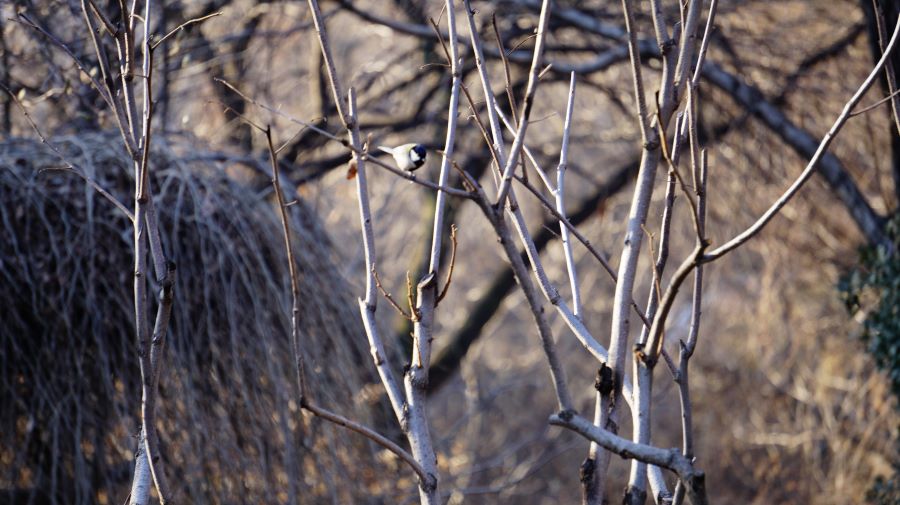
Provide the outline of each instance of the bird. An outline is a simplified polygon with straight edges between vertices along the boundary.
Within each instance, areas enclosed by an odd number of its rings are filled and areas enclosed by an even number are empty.
[[[399,169],[412,172],[419,168],[425,163],[427,154],[426,149],[422,144],[410,143],[393,148],[384,146],[377,147],[382,151],[392,155]]]

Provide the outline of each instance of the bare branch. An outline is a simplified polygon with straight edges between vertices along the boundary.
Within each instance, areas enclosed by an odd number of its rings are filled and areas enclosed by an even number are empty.
[[[155,422],[159,368],[162,360],[163,343],[171,306],[171,292],[172,278],[164,284],[160,306],[161,313],[165,310],[164,318],[158,317],[153,333],[155,337],[147,349],[146,320],[147,316],[145,244],[143,238],[145,229],[157,276],[161,276],[165,267],[168,276],[174,275],[174,268],[167,268],[161,244],[159,228],[155,218],[149,179],[149,164],[153,107],[151,96],[152,54],[149,48],[150,31],[149,20],[152,2],[147,0],[145,4],[143,54],[143,90],[142,125],[140,142],[141,152],[140,160],[134,163],[135,169],[135,302],[138,335],[142,340],[143,352],[141,357],[144,388],[142,409],[143,429],[146,436],[146,455],[161,505],[165,505],[172,496],[163,468]],[[131,82],[124,81],[126,96],[133,93]],[[134,57],[129,53],[128,59]]]
[[[686,485],[689,497],[694,505],[706,505],[708,502],[706,494],[704,473],[693,468],[691,461],[680,454],[677,449],[662,449],[642,444],[638,444],[618,436],[604,429],[598,427],[586,419],[570,411],[564,411],[550,417],[550,424],[567,428],[602,446],[606,449],[626,458],[638,458],[647,463],[674,471]]]
[[[287,205],[284,200],[277,164],[277,156],[272,140],[271,129],[267,128],[265,132],[273,173],[272,183],[274,188],[280,216],[291,282],[292,303],[291,320],[291,340],[295,358],[294,363],[297,376],[299,393],[299,405],[305,410],[332,423],[358,433],[380,445],[396,455],[413,469],[422,481],[427,481],[429,476],[410,454],[393,442],[370,428],[314,404],[308,390],[305,377],[305,366],[299,341],[299,283],[291,236],[290,220],[287,214]]]
[[[271,128],[266,128],[265,133],[269,155],[273,173],[272,182],[278,207],[289,270],[291,285],[292,306],[291,313],[291,343],[294,356],[294,365],[297,376],[297,383],[299,395],[299,404],[304,405],[310,395],[305,379],[305,367],[300,344],[299,326],[300,308],[300,294],[298,274],[296,267],[292,241],[290,223],[280,181],[279,172],[277,165],[277,156],[272,139]]]
[[[666,118],[677,104],[675,101],[680,100],[684,95],[683,91],[686,82],[688,82],[688,77],[691,73],[691,68],[694,63],[694,54],[696,43],[697,32],[701,15],[703,0],[691,0],[688,5],[686,17],[682,21],[682,34],[679,49],[678,59],[676,65],[674,80],[675,92],[674,100],[671,104],[663,104],[672,108],[665,111]],[[702,59],[698,62],[697,69],[702,65]],[[711,19],[715,11],[711,11]]]
[[[635,24],[631,0],[622,0],[625,21],[625,25],[628,38],[628,51],[631,62],[632,77],[632,81],[634,88],[637,118],[640,126],[641,136],[645,144],[650,144],[651,133],[649,130],[650,122],[643,85],[643,80],[641,66],[641,58],[638,44],[637,33],[634,27]]]
[[[506,197],[511,187],[512,177],[521,149],[524,144],[528,123],[538,82],[538,74],[542,59],[545,42],[546,30],[550,15],[550,0],[543,0],[537,31],[537,35],[529,77],[517,130],[513,143],[505,162],[495,205],[500,206],[505,205]]]
[[[718,0],[711,0],[706,24],[704,33],[698,53],[693,76],[690,85],[694,88],[698,87],[700,78],[708,49],[711,36],[714,25],[715,17],[718,5]]]
[[[436,300],[436,306],[443,300],[449,290],[456,261],[457,245],[457,228],[454,223],[451,227],[450,237],[452,245],[450,262],[446,280],[442,289]]]
[[[653,320],[646,344],[640,347],[637,352],[641,353],[641,358],[650,365],[654,365],[662,351],[664,327],[670,310],[681,285],[690,273],[702,260],[706,244],[702,242],[696,246],[694,250],[683,262],[676,271],[672,278],[660,303],[660,307]]]
[[[551,192],[555,192],[555,186],[544,169],[540,165],[530,149],[527,145],[523,145],[522,150],[527,158],[531,163],[547,190]],[[504,114],[499,105],[495,105],[495,111],[496,113],[509,133],[515,134],[516,130],[515,126],[511,123],[509,118]]]
[[[377,158],[371,158],[362,148],[354,146],[350,141],[336,136],[322,129],[311,123],[292,116],[278,109],[258,101],[247,95],[231,84],[220,78],[214,79],[223,84],[237,94],[244,100],[260,108],[277,115],[291,122],[308,128],[317,134],[341,144],[354,154],[363,156],[366,160],[394,174],[411,182],[436,191],[440,191],[461,198],[473,198],[468,192],[459,189],[437,184],[421,179],[412,172],[400,170],[391,164],[382,161]]]
[[[896,130],[900,135],[900,96],[898,96],[898,89],[895,71],[892,58],[888,58],[885,64],[885,75],[888,86],[888,97],[891,101],[892,109],[892,116],[894,120]],[[875,19],[878,36],[878,46],[883,52],[885,49],[885,43],[884,38],[886,34],[886,25],[880,2],[876,0],[872,0],[873,6],[872,6]]]
[[[568,159],[569,136],[574,103],[576,80],[574,71],[570,77],[570,82],[560,155],[560,159],[557,169],[556,202],[557,211],[562,215],[566,216],[564,195],[565,191],[564,180]],[[564,224],[560,223],[561,240],[566,260],[566,264],[572,293],[572,299],[573,311],[576,317],[582,317],[581,298],[574,259],[568,229]]]
[[[679,390],[679,397],[681,410],[683,447],[682,454],[687,458],[692,459],[694,450],[693,435],[692,410],[689,383],[689,361],[695,349],[698,337],[702,307],[703,265],[699,264],[694,271],[694,280],[691,318],[687,342],[681,342],[678,372],[676,380]],[[697,189],[701,232],[705,234],[707,177],[708,170],[707,159],[707,151],[701,151],[699,185]],[[675,491],[672,505],[680,505],[684,497],[684,487],[680,482]]]
[[[315,405],[307,403],[303,408],[317,416],[327,420],[339,426],[343,427],[360,434],[385,448],[398,457],[412,468],[418,476],[421,482],[428,482],[433,479],[417,461],[406,451],[401,447],[387,438],[372,429],[345,417]]]
[[[864,107],[860,109],[853,111],[850,115],[850,117],[855,117],[855,116],[864,114],[872,110],[889,101],[893,102],[895,98],[900,97],[900,90],[896,90],[884,98],[880,99],[872,104]]]
[[[409,271],[407,271],[406,274],[407,303],[409,308],[409,312],[411,315],[410,320],[415,321],[419,316],[416,309],[415,302],[415,295],[413,287],[413,283]]]
[[[207,15],[191,19],[186,21],[170,31],[150,46],[151,50],[155,50],[159,46],[176,33],[193,24],[200,23],[214,17],[221,15],[223,11],[219,11]]]
[[[607,258],[597,250],[585,236],[562,214],[558,211],[554,205],[531,184],[517,175],[515,179],[519,182],[535,196],[545,209],[553,215],[559,222],[563,226],[598,260],[610,276],[613,281],[617,281],[616,274],[608,262]],[[639,310],[635,304],[639,316],[643,316],[643,312]],[[650,321],[647,321],[648,326]]]
[[[845,105],[841,113],[832,126],[822,139],[818,147],[806,167],[791,185],[753,225],[726,243],[705,255],[703,261],[707,262],[716,260],[746,242],[760,232],[765,226],[797,193],[813,174],[819,162],[825,154],[829,146],[848,120],[852,111],[883,69],[895,47],[900,33],[900,21],[898,21],[892,36],[881,58],[858,89]],[[884,243],[883,234],[880,242]]]
[[[0,82],[0,86],[5,90],[20,109],[31,127],[43,144],[47,145],[57,156],[64,165],[64,167],[54,169],[73,173],[80,177],[102,196],[112,203],[115,207],[128,217],[129,220],[134,221],[134,215],[124,204],[107,191],[81,169],[70,163],[56,146],[47,140],[40,130],[27,110],[15,94]],[[45,170],[54,170],[51,167]]]

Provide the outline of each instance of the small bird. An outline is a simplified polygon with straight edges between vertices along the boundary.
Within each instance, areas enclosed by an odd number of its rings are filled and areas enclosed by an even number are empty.
[[[380,150],[392,155],[399,169],[409,171],[414,171],[419,168],[425,163],[427,154],[424,146],[421,144],[408,143],[394,148],[383,146],[379,146]]]

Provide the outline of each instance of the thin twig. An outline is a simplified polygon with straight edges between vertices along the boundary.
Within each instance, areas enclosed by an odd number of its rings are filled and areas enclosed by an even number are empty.
[[[61,41],[55,36],[22,13],[17,14],[19,19],[14,20],[37,31],[65,53],[75,64],[80,71],[90,82],[92,86],[100,95],[114,114],[119,128],[122,133],[126,149],[131,159],[135,159],[139,156],[136,142],[130,130],[126,127],[128,123],[122,111],[114,92],[106,84],[111,82],[111,74],[107,67],[105,52],[97,39],[86,3],[83,3],[84,16],[89,27],[97,54],[103,82],[98,81],[87,68],[85,64]]]
[[[376,286],[384,297],[385,297],[395,310],[396,310],[405,318],[413,322],[414,317],[402,309],[397,302],[393,299],[392,295],[385,290],[381,282],[374,264],[372,267],[372,272],[374,276]]]
[[[674,78],[675,95],[671,103],[672,109],[667,109],[665,115],[666,119],[677,104],[676,101],[681,99],[684,95],[683,91],[686,84],[690,84],[688,78],[694,65],[698,70],[702,66],[703,58],[695,62],[694,55],[696,47],[697,32],[702,12],[703,0],[691,0],[688,5],[686,14],[681,24],[682,32]],[[710,14],[714,15],[715,11],[713,9]]]
[[[498,150],[490,141],[487,131],[478,114],[476,109],[475,102],[463,80],[460,80],[459,84],[469,104],[472,115],[488,146],[493,160],[497,167],[501,166]],[[442,46],[448,64],[452,70],[454,68],[451,55],[449,51],[438,26],[434,19],[430,19],[431,23],[435,33]],[[480,63],[478,54],[476,52],[476,61]]]
[[[686,197],[691,209],[691,218],[695,229],[699,234],[698,212],[696,203],[683,178],[668,151],[668,147],[667,142],[663,141],[660,144],[663,157],[669,166],[670,173],[674,175],[679,184],[680,188]],[[689,90],[689,96],[693,93]],[[660,131],[660,135],[664,132]]]
[[[898,91],[897,81],[893,61],[890,57],[885,64],[885,78],[887,82],[889,94],[887,98],[891,100],[892,108],[892,116],[896,130],[900,135],[900,99],[897,99]],[[886,26],[884,15],[881,8],[881,3],[877,0],[872,0],[873,6],[873,13],[875,18],[878,37],[878,45],[879,49],[884,50],[884,38],[886,34]]]
[[[505,80],[505,88],[508,101],[510,108],[510,112],[514,122],[513,133],[518,129],[518,110],[514,93],[508,56],[508,54],[504,47],[503,39],[500,33],[496,18],[496,13],[492,13],[491,20],[495,36],[502,67],[503,67]],[[510,50],[512,53],[532,37],[526,37]],[[527,180],[527,172],[524,157],[522,157],[521,162],[523,169],[523,178]],[[543,72],[539,75],[539,79],[543,77]]]
[[[88,3],[95,15],[101,22],[106,30],[109,36],[114,38],[118,36],[118,29],[114,26],[112,22],[97,6],[93,0],[88,0]]]
[[[291,285],[292,306],[291,313],[291,343],[294,356],[294,364],[297,377],[297,383],[299,395],[299,403],[303,406],[309,397],[309,393],[305,377],[305,366],[300,343],[299,329],[300,305],[300,296],[298,275],[291,237],[291,228],[279,175],[277,163],[277,154],[272,139],[271,127],[267,127],[264,132],[266,137],[267,145],[273,173],[272,182],[278,207],[289,270]]]
[[[500,33],[495,14],[492,14],[491,19],[498,48],[498,52],[500,56],[505,78],[505,89],[510,107],[510,111],[513,117],[517,117],[518,113],[515,98],[513,92],[509,61],[507,57],[507,52],[504,47],[502,37]]]
[[[411,316],[410,319],[414,322],[418,317],[417,311],[415,305],[415,298],[412,279],[409,271],[406,271],[407,302]]]
[[[548,23],[550,16],[550,0],[544,0],[542,6],[537,29],[537,35],[532,62],[522,108],[515,137],[504,167],[495,205],[499,207],[505,205],[507,195],[511,187],[512,177],[521,149],[524,144],[529,119],[537,86],[540,64],[542,60]]]
[[[692,302],[692,317],[688,337],[685,348],[687,358],[691,357],[695,349],[699,333],[699,328],[701,312],[702,292],[702,284],[703,266],[701,263],[695,270],[695,279],[694,294]],[[697,191],[698,199],[700,230],[700,234],[698,240],[702,240],[705,235],[707,204],[708,154],[705,149],[701,151],[699,172],[700,174],[699,181],[700,183]]]
[[[95,180],[86,174],[79,168],[74,165],[70,164],[66,161],[63,162],[68,165],[63,167],[45,167],[38,172],[55,171],[71,172],[79,177],[92,187],[92,188],[109,201],[131,221],[133,222],[134,216],[132,212],[121,202],[107,191]],[[48,141],[47,146],[51,145]]]
[[[876,108],[885,103],[894,99],[895,97],[900,96],[900,89],[893,92],[889,95],[879,100],[872,104],[862,108],[854,111],[850,113],[850,117],[864,114]]]
[[[453,223],[451,226],[450,237],[452,245],[451,251],[451,255],[447,277],[444,286],[436,300],[435,306],[437,306],[445,297],[449,289],[456,262],[457,246],[458,246],[457,239],[457,226]]]
[[[409,181],[436,191],[441,191],[453,196],[468,199],[473,197],[466,191],[437,184],[419,178],[412,172],[400,170],[391,164],[372,157],[368,157],[362,148],[354,146],[351,142],[330,133],[309,122],[294,117],[280,110],[258,101],[242,92],[233,85],[220,78],[213,79],[221,83],[230,89],[247,102],[257,107],[270,112],[298,125],[304,126],[322,136],[339,143],[355,155],[361,155],[368,161],[396,175]]]
[[[632,78],[632,82],[634,90],[637,117],[639,124],[642,138],[645,144],[649,143],[650,137],[650,122],[643,85],[643,80],[641,66],[641,58],[638,44],[637,33],[634,27],[635,23],[633,13],[633,8],[630,0],[622,0],[624,15],[626,32],[628,37],[627,41],[629,57],[631,62]]]
[[[101,195],[109,201],[119,210],[128,217],[130,221],[134,222],[134,215],[124,204],[107,191],[80,169],[66,159],[59,149],[44,136],[34,121],[30,114],[15,94],[10,91],[4,84],[0,83],[0,86],[5,90],[20,109],[31,127],[43,144],[47,145],[57,156],[65,166],[58,168],[48,168],[43,170],[58,170],[69,171],[79,176]]]
[[[651,366],[655,364],[661,352],[664,341],[663,335],[667,318],[676,296],[682,284],[692,270],[701,263],[707,244],[701,241],[682,263],[676,271],[668,285],[657,312],[653,320],[646,344],[640,351],[642,359]]]
[[[718,5],[718,0],[711,0],[706,24],[703,37],[701,43],[697,56],[697,60],[694,69],[694,73],[690,85],[694,88],[698,87],[700,78],[702,74],[702,68],[705,61],[714,25],[715,17]]]
[[[659,262],[654,260],[655,256],[654,241],[654,234],[642,224],[641,227],[645,234],[648,238],[647,245],[648,256],[653,264],[652,269],[652,288],[649,297],[654,297],[658,299],[662,297],[660,283],[661,269],[659,265]],[[659,252],[662,256],[662,245]]]
[[[221,15],[223,11],[219,11],[213,13],[186,21],[170,31],[164,36],[150,46],[151,50],[154,50],[177,32],[193,24],[200,23],[214,17]]]
[[[304,407],[304,409],[335,424],[339,425],[364,436],[388,450],[410,466],[422,482],[428,482],[431,478],[425,470],[413,457],[413,456],[398,445],[372,429],[345,417],[312,404],[307,403]]]

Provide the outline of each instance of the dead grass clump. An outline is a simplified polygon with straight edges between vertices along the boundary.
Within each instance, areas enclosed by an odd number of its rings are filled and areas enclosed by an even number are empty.
[[[358,460],[372,458],[367,442],[302,416],[296,403],[289,339],[290,288],[280,226],[268,196],[228,179],[222,167],[179,161],[177,146],[164,146],[153,152],[153,181],[167,253],[177,265],[176,297],[161,384],[161,407],[158,416],[166,464],[178,501],[197,503],[274,503],[329,500],[360,502],[369,489],[338,487],[333,476],[382,485],[393,478],[363,476]],[[132,230],[128,218],[74,174],[45,170],[62,165],[49,149],[35,140],[11,139],[0,144],[0,288],[4,301],[0,307],[0,468],[0,494],[14,503],[19,497],[50,503],[120,503],[127,493],[140,414],[140,389],[133,321]],[[367,381],[367,361],[356,305],[334,265],[327,236],[302,202],[291,207],[302,294],[302,334],[312,388],[319,402],[366,422],[366,410],[354,406],[353,396]],[[125,203],[134,188],[118,138],[109,135],[84,134],[54,140],[68,159]]]

